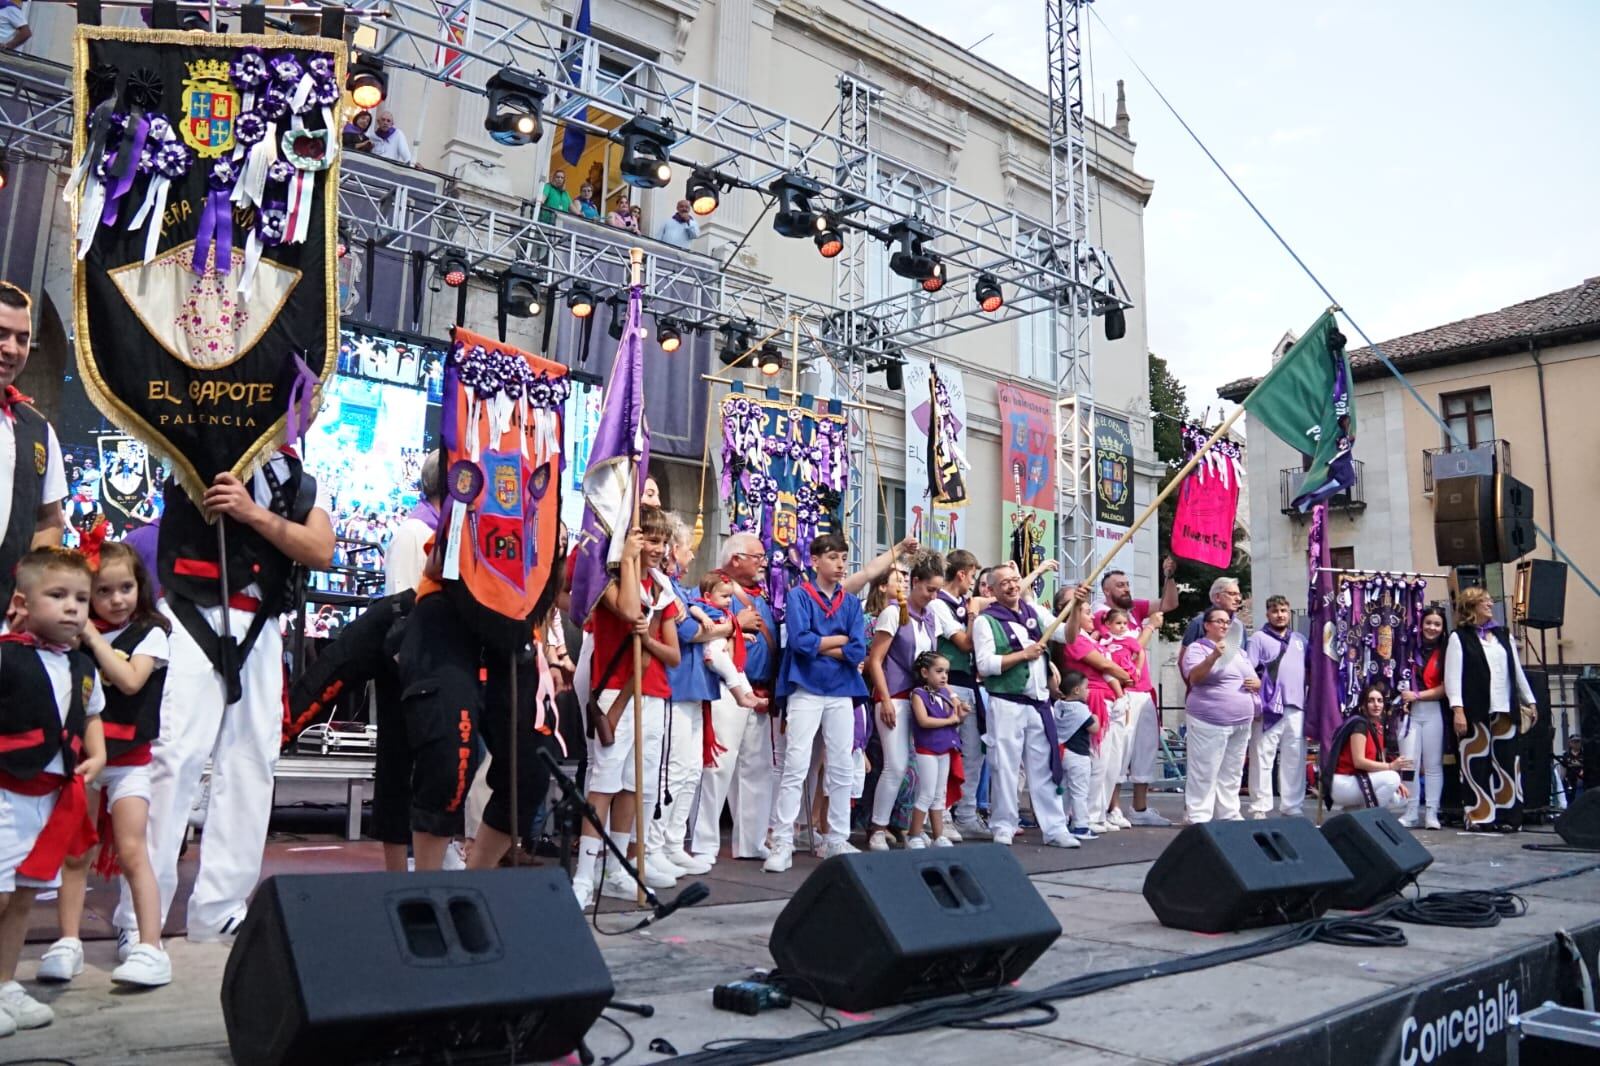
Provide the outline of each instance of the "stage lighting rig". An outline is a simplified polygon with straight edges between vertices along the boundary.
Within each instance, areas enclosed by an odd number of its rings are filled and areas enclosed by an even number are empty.
[[[1127,330],[1125,313],[1120,303],[1113,299],[1101,296],[1095,296],[1093,313],[1103,317],[1103,331],[1108,342],[1123,339]]]
[[[992,313],[999,310],[1004,304],[1004,298],[999,281],[994,275],[987,273],[980,273],[977,278],[974,289],[974,297],[982,311],[986,313]]]
[[[673,354],[681,348],[683,340],[682,331],[676,321],[670,318],[664,317],[658,319],[656,339],[658,344],[664,353]]]
[[[817,182],[803,175],[792,173],[779,177],[768,188],[778,201],[778,210],[774,217],[773,229],[784,237],[799,238],[817,235],[827,223],[826,217],[813,211],[813,201],[822,197],[822,188]]]
[[[670,120],[662,121],[640,113],[617,129],[623,148],[623,158],[619,167],[624,179],[631,186],[647,189],[664,187],[671,179],[670,150],[678,138]]]
[[[844,246],[838,221],[831,213],[819,216],[814,241],[819,253],[826,259],[836,258],[842,251]]]
[[[718,328],[723,337],[718,357],[724,366],[732,366],[738,362],[751,345],[756,326],[751,320],[745,320],[742,324],[728,321]]]
[[[890,270],[898,276],[923,283],[925,290],[932,292],[942,288],[944,279],[942,260],[937,255],[925,250],[924,243],[935,235],[929,227],[917,219],[903,219],[892,224],[886,232],[887,243],[898,243],[900,247],[890,256]]]
[[[505,66],[487,80],[488,111],[483,125],[497,143],[509,146],[520,146],[538,142],[543,135],[542,110],[549,87],[542,77],[529,75],[515,68]]]
[[[593,293],[586,283],[580,282],[575,282],[569,291],[567,298],[567,306],[574,317],[581,319],[586,319],[590,317],[594,310],[595,301]]]
[[[758,365],[761,374],[766,377],[774,377],[787,368],[787,360],[777,345],[769,341],[762,346],[759,356]]]
[[[500,299],[505,312],[514,317],[524,318],[538,316],[542,310],[542,301],[536,273],[532,267],[519,263],[513,263],[500,274],[499,285]],[[458,257],[464,268],[465,260],[458,253],[448,252],[441,264],[442,271],[451,256]],[[452,284],[447,274],[445,278],[447,284]]]
[[[470,266],[465,255],[458,250],[448,249],[441,254],[437,268],[437,276],[450,288],[458,288],[465,284],[470,276]]]
[[[702,168],[695,168],[687,182],[685,193],[693,214],[700,217],[710,216],[719,207],[720,195],[716,175]]]
[[[382,58],[366,53],[353,52],[348,68],[345,87],[355,105],[362,110],[370,110],[380,105],[387,97],[387,79]]]

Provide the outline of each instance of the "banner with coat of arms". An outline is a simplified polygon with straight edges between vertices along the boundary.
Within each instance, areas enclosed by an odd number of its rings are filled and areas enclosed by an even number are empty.
[[[75,235],[74,306],[78,365],[90,399],[108,418],[170,461],[176,481],[196,500],[220,471],[245,477],[280,445],[303,434],[336,363],[338,318],[334,263],[337,226],[337,168],[346,52],[343,42],[327,38],[78,27],[75,42],[74,169],[67,182]]]

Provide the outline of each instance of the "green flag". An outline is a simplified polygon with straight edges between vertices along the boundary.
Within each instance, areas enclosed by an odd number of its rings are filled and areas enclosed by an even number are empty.
[[[1302,512],[1338,493],[1353,488],[1356,478],[1352,458],[1356,421],[1344,336],[1338,331],[1333,311],[1328,311],[1285,353],[1242,403],[1250,417],[1312,460],[1294,504]]]

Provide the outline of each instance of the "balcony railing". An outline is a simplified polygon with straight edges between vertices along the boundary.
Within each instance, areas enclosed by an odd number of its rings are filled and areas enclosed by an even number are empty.
[[[1347,491],[1336,494],[1327,501],[1330,507],[1342,509],[1349,513],[1358,513],[1365,510],[1367,506],[1364,497],[1364,463],[1359,460],[1353,460],[1357,482]],[[1297,516],[1301,514],[1292,502],[1301,494],[1306,472],[1298,468],[1280,470],[1281,511],[1286,515]]]
[[[1495,439],[1470,447],[1453,445],[1423,450],[1423,491],[1426,496],[1433,492],[1435,479],[1478,474],[1511,473],[1510,444],[1507,440]]]

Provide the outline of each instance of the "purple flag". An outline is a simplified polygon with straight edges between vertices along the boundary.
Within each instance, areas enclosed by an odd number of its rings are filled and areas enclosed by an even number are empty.
[[[1304,712],[1304,731],[1307,739],[1319,742],[1320,759],[1336,758],[1337,754],[1327,748],[1344,715],[1338,692],[1338,662],[1331,656],[1331,637],[1336,610],[1330,550],[1327,534],[1328,505],[1324,502],[1313,505],[1308,540],[1308,615],[1310,623],[1308,638],[1307,691]]]
[[[631,288],[623,336],[603,396],[601,414],[584,477],[585,508],[571,584],[571,614],[578,623],[587,618],[613,578],[633,516],[633,508],[649,463],[649,435],[644,406],[640,288]]]

